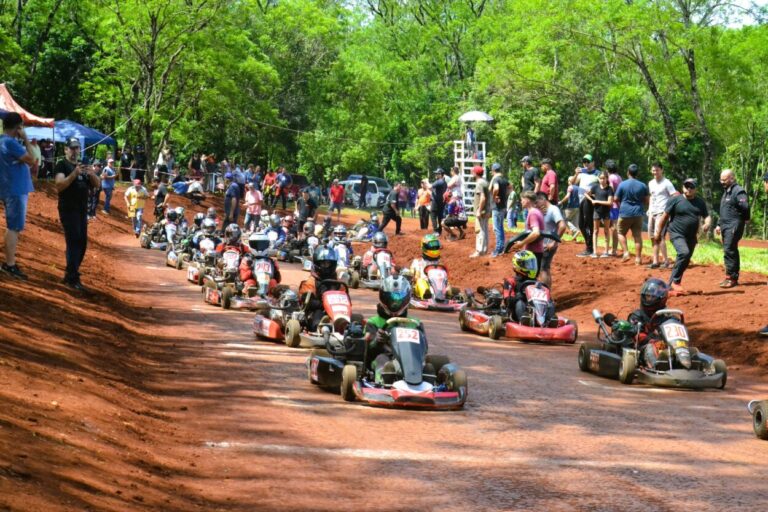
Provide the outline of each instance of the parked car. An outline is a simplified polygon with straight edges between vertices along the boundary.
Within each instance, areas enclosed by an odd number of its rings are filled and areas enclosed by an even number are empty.
[[[354,180],[347,180],[340,182],[344,187],[345,190],[344,197],[345,204],[356,206],[359,204],[360,196],[360,187],[361,181],[358,179]],[[379,188],[377,182],[369,180],[367,192],[368,197],[367,200],[366,205],[370,207],[383,207],[387,194],[382,192]]]
[[[393,187],[386,179],[372,176],[368,176],[369,184],[375,182],[377,185],[379,193],[385,196],[391,191]],[[345,180],[350,181],[361,180],[362,175],[353,174],[348,176]]]
[[[288,200],[296,200],[298,197],[301,190],[309,185],[309,183],[306,177],[302,175],[298,174],[290,174],[292,181],[291,185],[288,188]]]

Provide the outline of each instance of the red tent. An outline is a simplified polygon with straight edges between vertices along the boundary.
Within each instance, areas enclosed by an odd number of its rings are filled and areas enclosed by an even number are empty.
[[[28,112],[15,101],[3,82],[0,86],[0,109],[11,112],[15,112],[20,114],[26,126],[54,127],[54,118],[45,118],[37,116]]]

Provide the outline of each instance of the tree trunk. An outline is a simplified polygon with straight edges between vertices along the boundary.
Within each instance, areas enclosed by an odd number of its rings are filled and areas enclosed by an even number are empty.
[[[688,68],[690,81],[690,97],[693,111],[696,117],[703,146],[704,154],[704,159],[702,163],[701,175],[702,193],[705,200],[711,208],[714,203],[713,178],[715,154],[714,143],[707,124],[701,101],[701,98],[698,86],[698,81],[694,49],[691,48],[682,52]]]

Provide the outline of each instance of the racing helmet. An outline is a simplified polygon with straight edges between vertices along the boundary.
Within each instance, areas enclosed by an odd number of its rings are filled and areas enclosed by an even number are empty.
[[[440,258],[440,254],[441,244],[438,235],[434,234],[427,234],[422,238],[421,245],[421,251],[424,258],[430,260],[437,260]]]
[[[669,291],[667,284],[659,278],[652,278],[645,281],[641,288],[640,295],[640,300],[642,308],[647,312],[652,314],[665,307],[668,299]]]
[[[347,231],[346,227],[342,225],[339,225],[334,228],[333,233],[334,239],[338,241],[342,241],[346,240],[347,236]]]
[[[294,224],[294,220],[293,216],[289,215],[285,216],[287,217],[284,217],[282,222],[284,227],[287,228],[291,228]]]
[[[303,226],[302,231],[307,237],[314,235],[315,227],[315,223],[312,221],[307,221]]]
[[[195,215],[193,219],[194,224],[198,227],[201,227],[203,222],[205,218],[205,214],[204,213],[200,212],[196,214]]]
[[[179,220],[183,219],[185,212],[185,208],[181,206],[175,208],[175,211],[179,219]]]
[[[526,279],[535,279],[538,273],[538,263],[534,254],[530,251],[526,250],[522,250],[514,254],[512,264],[514,272]]]
[[[272,214],[271,216],[270,214],[269,221],[270,225],[273,229],[277,229],[280,228],[281,221],[280,217],[276,214]]]
[[[178,215],[176,211],[175,210],[171,210],[166,213],[166,219],[171,222],[176,222],[178,219]]]
[[[377,232],[373,237],[372,241],[373,247],[378,248],[387,248],[388,244],[388,239],[385,233],[381,232]]]
[[[387,276],[382,282],[379,291],[379,305],[385,314],[390,317],[396,317],[403,316],[407,309],[411,298],[411,285],[405,277],[399,275]]]
[[[269,213],[267,209],[262,209],[260,213],[260,216],[265,219],[269,217]]]
[[[486,308],[493,309],[500,309],[503,301],[503,295],[497,288],[492,288],[487,290],[485,294],[485,304]]]
[[[336,278],[336,271],[338,256],[337,252],[332,247],[324,246],[320,246],[315,251],[313,257],[313,267],[315,276],[322,280]]]
[[[206,215],[207,218],[211,219],[215,219],[217,216],[217,212],[215,207],[211,207],[209,208],[208,209]]]
[[[371,215],[371,222],[374,223],[378,224],[378,214],[374,212]]]
[[[216,225],[215,221],[211,218],[205,218],[202,223],[202,228],[205,233],[210,236],[214,235],[216,229]]]
[[[225,232],[225,238],[228,244],[234,245],[240,243],[242,236],[241,230],[237,224],[231,223],[226,227]]]
[[[264,255],[270,246],[270,241],[268,235],[261,233],[252,233],[248,240],[248,245],[256,255]]]

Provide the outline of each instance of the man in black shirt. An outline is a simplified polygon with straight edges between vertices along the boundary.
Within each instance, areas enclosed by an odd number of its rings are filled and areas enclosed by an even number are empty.
[[[743,235],[745,224],[749,219],[749,208],[747,192],[737,184],[732,170],[726,169],[721,172],[720,182],[724,189],[724,193],[720,205],[720,217],[714,233],[718,236],[722,235],[725,269],[727,274],[726,279],[718,285],[723,288],[731,288],[737,285],[740,271],[740,256],[738,250],[738,244]]]
[[[122,150],[120,157],[120,180],[123,181],[134,180],[135,171],[131,170],[131,165],[133,161],[133,155],[130,147],[127,143]]]
[[[701,229],[706,233],[710,226],[711,220],[705,203],[701,198],[696,196],[697,183],[695,179],[689,178],[683,182],[683,194],[670,198],[663,214],[653,234],[654,242],[659,243],[665,226],[669,223],[668,232],[670,236],[670,240],[676,251],[677,255],[670,279],[670,294],[680,295],[684,293],[681,284],[683,274],[690,262],[694,250],[696,246],[700,219],[705,219]]]
[[[166,205],[168,197],[168,191],[166,183],[166,175],[164,170],[165,166],[161,164],[159,175],[153,178],[153,182],[156,188],[153,196],[155,205],[154,206],[154,214],[156,222],[161,220],[164,214],[165,205]]]
[[[539,192],[541,182],[539,169],[532,165],[533,159],[529,156],[524,156],[520,162],[523,169],[523,173],[521,181],[522,188],[522,192],[528,191]]]
[[[398,204],[398,198],[401,185],[400,183],[396,183],[394,187],[387,197],[383,210],[383,219],[379,229],[382,233],[384,229],[388,224],[390,220],[394,220],[396,228],[396,235],[401,235],[401,224],[402,220]]]
[[[369,181],[367,175],[362,175],[360,183],[360,192],[359,203],[358,207],[362,209],[363,208],[367,207],[366,194],[367,196],[368,183]]]
[[[434,173],[436,178],[431,187],[432,192],[431,215],[434,233],[442,234],[442,222],[444,217],[445,203],[445,198],[444,198],[447,188],[447,184],[444,178],[444,171],[440,168],[437,168]]]
[[[133,159],[131,163],[131,181],[138,178],[143,184],[147,165],[147,158],[143,145],[137,144],[134,148],[134,152]]]
[[[316,201],[310,194],[308,188],[303,188],[300,197],[296,202],[297,224],[298,232],[302,232],[303,227],[307,220],[314,217],[318,206]]]
[[[79,268],[84,258],[87,245],[87,227],[88,223],[87,214],[89,189],[100,186],[99,177],[93,173],[91,168],[85,166],[79,162],[80,144],[77,138],[70,138],[67,142],[65,152],[65,159],[59,161],[54,169],[55,183],[59,198],[58,203],[59,216],[64,230],[66,249],[66,272],[63,282],[68,286],[83,292],[84,288],[80,280]]]

